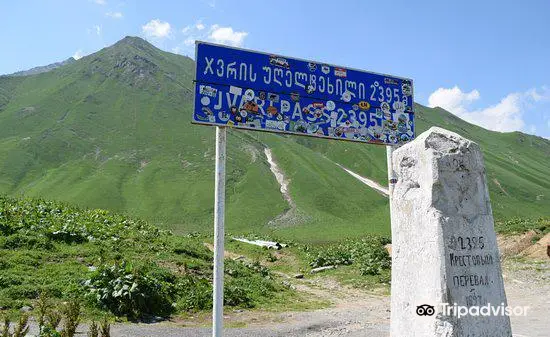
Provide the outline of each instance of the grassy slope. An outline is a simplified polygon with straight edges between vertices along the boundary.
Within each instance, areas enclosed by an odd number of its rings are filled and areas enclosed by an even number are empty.
[[[190,118],[193,63],[191,59],[161,51],[138,38],[127,38],[114,45],[71,64],[43,74],[24,77],[0,77],[0,192],[32,195],[73,202],[81,205],[123,211],[181,231],[210,231],[212,225],[214,132],[213,128],[190,125]],[[228,147],[227,206],[227,227],[230,232],[269,232],[304,240],[324,241],[369,232],[389,234],[387,200],[342,172],[333,162],[340,163],[383,184],[386,180],[385,149],[379,146],[230,130]],[[498,134],[469,124],[440,109],[431,109],[417,105],[419,131],[437,124],[480,143],[485,152],[491,195],[496,217],[550,215],[550,185],[546,179],[550,162],[550,141],[518,133]],[[277,161],[291,179],[290,190],[303,220],[298,226],[273,228],[265,224],[287,208],[263,153],[263,145],[271,146]],[[502,192],[495,179],[506,192]]]
[[[30,305],[42,292],[58,301],[73,297],[89,299],[82,302],[88,314],[98,314],[99,304],[94,304],[95,294],[90,292],[83,281],[98,278],[103,268],[110,268],[117,261],[123,260],[135,268],[126,274],[134,273],[155,277],[159,272],[170,277],[160,279],[154,286],[167,288],[166,281],[176,293],[168,300],[176,302],[175,311],[202,310],[211,308],[212,253],[203,245],[203,237],[188,237],[172,235],[144,222],[102,210],[79,209],[69,205],[35,199],[14,199],[0,196],[0,311],[17,310],[25,305]],[[280,281],[258,265],[227,259],[226,263],[225,292],[227,306],[292,308],[316,304],[282,286]],[[127,275],[121,280],[117,276],[109,278],[111,287],[127,280]],[[145,292],[144,283],[138,280],[136,292]],[[152,297],[146,300],[148,306],[159,305]],[[161,315],[161,312],[150,312],[154,315]],[[100,288],[109,286],[102,284]],[[145,294],[151,296],[152,291]]]

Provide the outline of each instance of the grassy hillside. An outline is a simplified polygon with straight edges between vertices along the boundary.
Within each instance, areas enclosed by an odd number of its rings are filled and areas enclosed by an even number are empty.
[[[124,212],[181,232],[212,231],[213,209],[214,129],[209,127],[191,125],[192,83],[194,63],[191,59],[159,50],[141,39],[128,37],[116,44],[72,63],[42,74],[20,77],[0,77],[0,192],[16,195],[21,194],[73,202],[83,206],[109,209]],[[338,163],[386,185],[385,148],[380,146],[230,130],[228,144],[227,203],[227,226],[229,232],[263,232],[310,241],[330,241],[367,232],[389,234],[388,200],[357,182],[334,164]],[[546,179],[550,166],[550,141],[520,133],[496,133],[469,124],[441,109],[432,109],[416,105],[418,129],[422,131],[434,124],[457,132],[479,143],[484,150],[495,216],[499,219],[515,216],[534,217],[550,215],[550,184]],[[289,211],[290,221],[273,221],[289,209],[270,170],[263,150],[266,146],[271,148],[278,163],[290,179],[290,193],[298,208]]]
[[[176,236],[152,226],[145,222],[102,210],[81,209],[68,205],[36,199],[16,199],[0,196],[0,311],[17,310],[25,305],[34,305],[38,296],[45,295],[56,300],[78,299],[92,315],[104,311],[134,319],[149,315],[164,316],[183,311],[210,309],[212,304],[212,254],[203,244],[203,238]],[[304,299],[286,287],[260,264],[227,259],[226,263],[225,302],[227,306],[252,307],[276,304],[284,306]]]

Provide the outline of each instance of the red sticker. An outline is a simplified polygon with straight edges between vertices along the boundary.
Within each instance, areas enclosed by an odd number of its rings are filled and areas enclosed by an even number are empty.
[[[334,68],[334,72],[335,76],[342,77],[347,77],[347,70],[343,68]]]

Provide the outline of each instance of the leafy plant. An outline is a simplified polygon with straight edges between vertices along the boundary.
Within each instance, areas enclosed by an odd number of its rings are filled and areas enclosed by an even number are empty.
[[[28,319],[29,321],[29,316],[26,314],[20,314],[18,321],[15,325],[12,332],[10,332],[11,321],[7,315],[4,317],[1,337],[22,337],[26,336],[29,330]]]
[[[349,265],[354,264],[358,265],[361,275],[379,275],[384,270],[391,269],[391,258],[383,246],[390,241],[382,237],[376,236],[369,236],[361,239],[347,240],[340,243],[318,248],[307,247],[303,248],[310,260],[310,266],[314,268],[332,265]]]
[[[101,323],[100,329],[101,337],[110,337],[110,323],[107,317],[104,317]]]
[[[73,299],[65,304],[63,310],[63,328],[61,334],[62,337],[74,337],[77,328],[80,322],[81,309],[80,304],[77,300]]]
[[[137,319],[142,318],[146,315],[169,315],[174,309],[173,303],[176,297],[176,277],[167,270],[147,265],[135,267],[132,263],[124,261],[110,266],[101,266],[85,284],[89,295],[93,296],[99,305],[108,309],[116,315],[121,316],[126,316],[130,319]]]
[[[90,324],[89,329],[87,336],[90,337],[99,337],[99,331],[97,323],[94,321],[93,320]]]

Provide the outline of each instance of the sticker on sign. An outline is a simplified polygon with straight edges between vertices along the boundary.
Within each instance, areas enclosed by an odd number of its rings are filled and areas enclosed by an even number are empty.
[[[413,81],[410,79],[364,71],[312,61],[201,42],[196,43],[196,78],[193,123],[263,131],[294,134],[325,138],[391,145],[395,145],[412,140],[415,136],[413,93]]]

